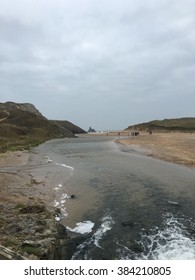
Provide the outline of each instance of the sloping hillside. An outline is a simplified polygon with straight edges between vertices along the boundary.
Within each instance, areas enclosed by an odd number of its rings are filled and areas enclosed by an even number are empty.
[[[26,148],[40,143],[53,138],[70,137],[74,137],[74,134],[70,131],[50,121],[46,118],[31,104],[26,103],[20,104],[10,102],[0,103],[0,152],[10,149]]]
[[[145,123],[138,124],[127,127],[126,130],[131,130],[150,131],[171,131],[190,132],[195,132],[195,118],[179,118],[177,119],[172,119],[156,120]]]
[[[52,122],[57,124],[58,125],[59,125],[64,128],[69,130],[70,131],[74,134],[82,134],[86,133],[86,131],[74,124],[66,120],[52,120]]]

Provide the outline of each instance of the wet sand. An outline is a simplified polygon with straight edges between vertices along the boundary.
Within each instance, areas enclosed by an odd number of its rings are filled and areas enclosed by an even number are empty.
[[[41,200],[51,205],[53,201],[52,193],[46,190],[45,186],[49,184],[48,178],[43,178],[33,177],[29,166],[40,164],[44,159],[37,154],[26,151],[17,151],[15,152],[8,152],[0,155],[0,204],[11,203],[26,203],[30,200],[37,199]],[[195,168],[195,133],[154,133],[150,135],[142,132],[139,136],[129,136],[126,138],[119,138],[114,141],[123,145],[127,145],[133,151],[141,153],[145,155],[160,159],[162,160],[184,165]],[[26,172],[20,172],[20,170],[26,168]],[[16,171],[18,167],[19,172]]]
[[[8,152],[0,155],[0,205],[13,204],[30,204],[36,201],[44,202],[46,203],[52,200],[51,193],[46,190],[45,185],[45,181],[40,179],[39,177],[32,174],[31,169],[35,166],[39,166],[41,159],[39,155],[32,152],[24,151],[17,151],[13,152]]]
[[[124,145],[128,145],[133,150],[142,153],[147,156],[149,156],[173,163],[180,164],[190,167],[195,167],[195,133],[180,133],[153,133],[151,136],[147,133],[141,133],[137,136],[130,136],[126,138],[119,138],[115,141]]]
[[[25,203],[29,196],[26,192],[28,184],[30,183],[30,178],[28,174],[21,174],[13,170],[11,170],[12,166],[14,168],[20,167],[26,165],[29,159],[29,153],[27,152],[23,152],[19,151],[17,152],[9,152],[0,155],[0,205],[4,205],[12,203]]]

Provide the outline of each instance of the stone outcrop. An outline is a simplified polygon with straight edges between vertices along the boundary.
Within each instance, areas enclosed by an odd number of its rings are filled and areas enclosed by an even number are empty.
[[[18,103],[10,102],[11,101],[4,103],[4,106],[8,112],[10,112],[15,109],[19,109],[20,110],[29,112],[34,114],[38,116],[42,116],[42,115],[39,111],[33,104],[29,103]],[[2,102],[0,105],[2,106],[3,104]]]
[[[97,131],[90,126],[88,130],[88,133],[95,133]]]
[[[4,103],[0,103],[0,152],[4,152],[11,148],[18,149],[16,148],[22,149],[37,145],[48,140],[55,138],[74,137],[74,133],[56,123],[50,121],[45,117],[36,109],[34,105],[27,103],[21,103],[8,102]]]
[[[4,216],[0,218],[0,234],[1,238],[0,253],[0,259],[11,259],[15,260],[30,259],[40,259],[44,260],[55,259],[62,259],[66,254],[62,251],[65,250],[64,246],[69,239],[65,226],[55,221],[56,210],[47,208],[41,201],[37,201],[30,205],[15,205],[14,207],[9,205],[1,206],[1,212]]]
[[[19,254],[5,247],[0,245],[0,260],[24,260],[25,258]]]

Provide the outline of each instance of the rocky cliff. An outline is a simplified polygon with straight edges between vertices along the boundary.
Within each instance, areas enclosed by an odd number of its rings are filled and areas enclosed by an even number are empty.
[[[20,110],[32,113],[38,116],[42,116],[42,115],[36,108],[33,104],[27,103],[18,103],[10,102],[11,101],[4,103],[0,103],[0,110],[2,110],[6,113],[5,114],[9,115],[12,111],[17,109]]]
[[[53,138],[74,137],[74,133],[67,128],[64,124],[62,125],[59,123],[49,120],[40,113],[33,104],[25,103],[21,103],[8,102],[4,103],[0,103],[0,153],[9,149],[21,149],[30,147],[36,145],[45,141]]]
[[[59,125],[64,128],[69,130],[70,131],[74,134],[83,134],[87,132],[78,126],[74,124],[69,121],[65,120],[52,120],[52,122],[53,122],[58,125]]]

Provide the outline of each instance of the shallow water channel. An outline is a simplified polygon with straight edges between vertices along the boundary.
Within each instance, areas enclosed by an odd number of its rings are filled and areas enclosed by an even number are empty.
[[[53,205],[61,210],[61,215],[57,216],[56,221],[60,220],[67,228],[69,232],[75,234],[77,242],[73,245],[70,240],[70,259],[195,259],[195,169],[182,166],[147,157],[138,151],[134,151],[129,147],[118,144],[113,141],[114,137],[106,136],[84,136],[72,139],[61,139],[49,141],[34,149],[48,159],[49,170],[48,174],[53,190]],[[72,194],[75,199],[70,199]]]

